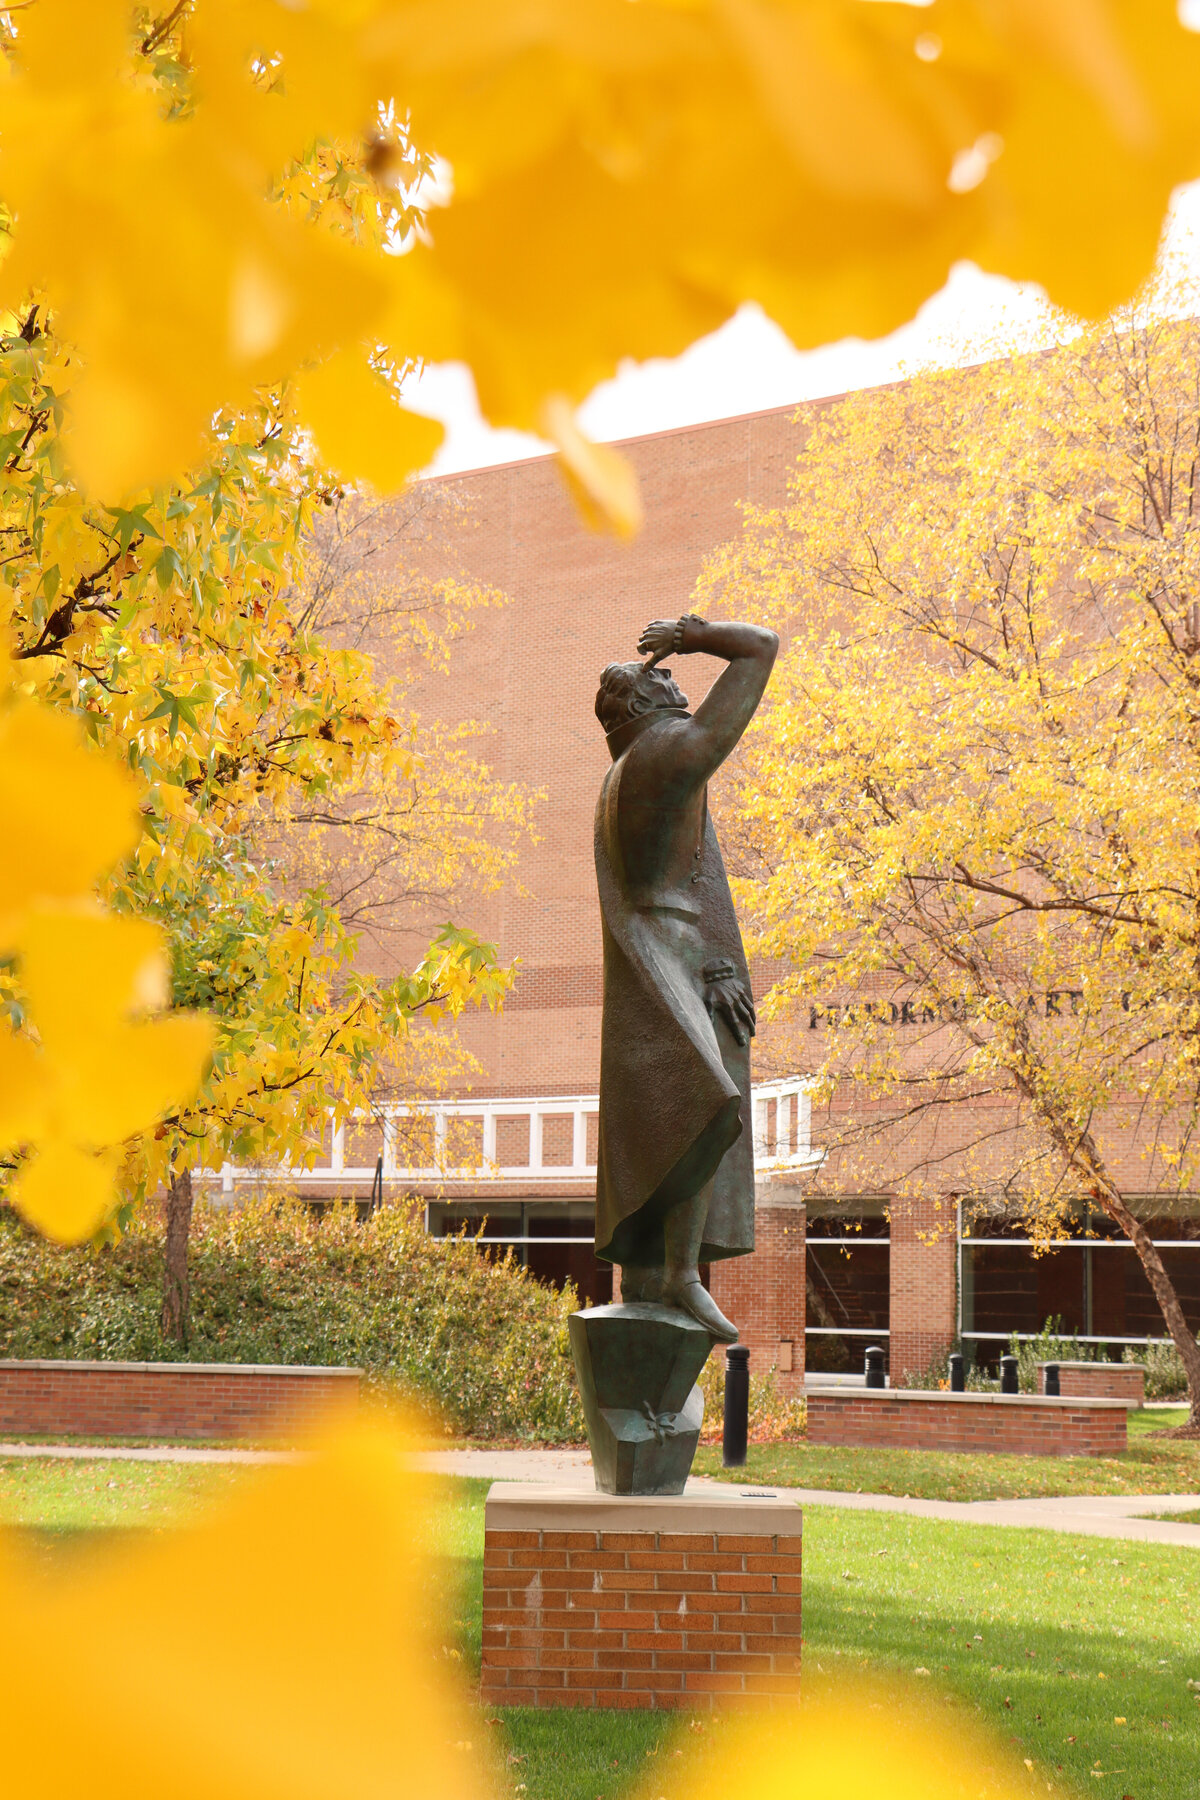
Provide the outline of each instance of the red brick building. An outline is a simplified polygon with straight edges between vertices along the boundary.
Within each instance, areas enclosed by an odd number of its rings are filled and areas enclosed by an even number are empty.
[[[592,862],[592,811],[609,756],[592,708],[598,674],[607,662],[632,658],[643,623],[687,611],[703,559],[739,531],[739,503],[783,503],[788,473],[820,402],[637,438],[622,445],[641,481],[647,525],[632,546],[594,535],[582,525],[549,457],[441,479],[457,503],[427,549],[434,569],[463,572],[508,594],[508,606],[485,611],[457,649],[449,677],[429,676],[416,702],[429,715],[488,726],[480,754],[499,778],[540,791],[536,841],[522,851],[519,881],[473,906],[469,922],[521,968],[503,1014],[471,1013],[460,1033],[483,1071],[460,1101],[476,1112],[456,1127],[476,1134],[471,1157],[501,1174],[422,1182],[388,1157],[387,1175],[426,1194],[430,1228],[438,1233],[486,1219],[485,1236],[506,1243],[546,1279],[570,1277],[595,1301],[611,1295],[611,1273],[590,1250],[601,990],[601,936]],[[755,1079],[760,1088],[756,1130],[760,1166],[756,1255],[713,1267],[712,1286],[751,1346],[753,1365],[799,1382],[804,1370],[860,1372],[866,1344],[889,1346],[892,1371],[923,1368],[960,1334],[994,1353],[1012,1330],[1035,1332],[1052,1313],[1080,1335],[1120,1342],[1163,1335],[1161,1319],[1130,1246],[1090,1236],[1041,1259],[1002,1222],[991,1236],[964,1236],[953,1205],[888,1201],[888,1168],[881,1163],[869,1191],[805,1205],[805,1168],[812,1162],[807,1101],[795,1082],[819,1057],[819,1036],[767,1030],[755,1042]],[[1193,1323],[1200,1328],[1200,1217],[1178,1207],[1154,1226]],[[694,703],[719,670],[699,657],[679,660],[675,672]]]

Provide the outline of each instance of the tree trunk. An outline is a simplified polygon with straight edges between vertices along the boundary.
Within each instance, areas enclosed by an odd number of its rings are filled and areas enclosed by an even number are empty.
[[[188,1267],[188,1248],[193,1205],[192,1177],[189,1167],[172,1173],[167,1199],[162,1312],[160,1322],[163,1337],[184,1346],[188,1345],[190,1290]]]
[[[1145,1226],[1133,1215],[1109,1177],[1091,1134],[1086,1132],[1071,1146],[1060,1123],[1049,1117],[1050,1129],[1071,1163],[1089,1178],[1092,1197],[1119,1227],[1136,1250],[1184,1368],[1189,1386],[1189,1420],[1172,1435],[1200,1438],[1200,1344],[1188,1325],[1176,1292],[1158,1250]]]
[[[1136,1219],[1118,1196],[1098,1187],[1093,1195],[1104,1210],[1121,1228],[1135,1248],[1182,1362],[1188,1379],[1190,1410],[1188,1422],[1176,1435],[1200,1436],[1200,1345],[1188,1326],[1175,1290],[1156,1246],[1142,1223]]]
[[[1043,1122],[1068,1167],[1083,1176],[1093,1198],[1129,1239],[1138,1255],[1185,1370],[1189,1389],[1189,1419],[1171,1435],[1183,1437],[1200,1437],[1200,1343],[1189,1328],[1174,1287],[1150,1235],[1125,1204],[1124,1199],[1109,1176],[1091,1131],[1078,1132],[1071,1121],[1058,1113],[1045,1091],[1045,1083],[1033,1078],[1039,1067],[1024,1019],[1012,1024],[1013,1041],[1022,1049],[1021,1068],[1010,1064],[1008,1069],[1016,1085]],[[983,993],[988,990],[974,970]]]

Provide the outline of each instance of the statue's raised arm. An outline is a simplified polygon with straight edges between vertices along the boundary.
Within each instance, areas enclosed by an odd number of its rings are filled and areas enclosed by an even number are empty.
[[[691,719],[689,730],[674,744],[673,753],[697,780],[707,781],[735,747],[754,714],[765,690],[778,650],[778,636],[769,629],[745,623],[705,620],[692,613],[677,621],[653,621],[645,627],[638,644],[639,654],[650,656],[649,669],[655,669],[667,655],[706,654],[729,663]]]

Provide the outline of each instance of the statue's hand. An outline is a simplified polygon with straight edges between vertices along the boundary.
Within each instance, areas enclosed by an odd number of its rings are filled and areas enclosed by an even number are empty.
[[[638,655],[649,655],[652,667],[672,653],[677,620],[653,620],[644,628],[638,643]]]
[[[711,1018],[721,1016],[738,1044],[744,1046],[756,1031],[756,1013],[750,993],[728,962],[706,965],[703,974],[705,982],[704,1001]]]

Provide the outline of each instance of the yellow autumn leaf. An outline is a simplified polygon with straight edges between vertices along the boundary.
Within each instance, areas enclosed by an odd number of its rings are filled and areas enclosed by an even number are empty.
[[[676,1783],[667,1788],[667,1800],[673,1800],[671,1787],[683,1800],[725,1800],[737,1793],[763,1800],[880,1800],[882,1771],[886,1771],[885,1790],[889,1800],[1012,1800],[1027,1792],[1023,1779],[999,1749],[961,1719],[931,1717],[927,1706],[919,1710],[907,1695],[881,1686],[834,1684],[810,1673],[805,1675],[800,1704],[784,1712],[738,1718],[706,1738],[704,1748],[686,1758]]]
[[[354,348],[338,353],[325,364],[301,376],[296,384],[299,419],[310,428],[323,458],[348,477],[366,482],[382,493],[396,491],[432,460],[445,432],[439,423],[401,408],[371,368],[363,351]]]
[[[644,518],[638,480],[630,462],[611,446],[592,442],[579,428],[569,403],[561,396],[553,396],[543,407],[541,421],[544,432],[556,444],[560,469],[585,521],[595,530],[607,530],[626,541],[636,535]]]
[[[162,931],[149,920],[111,917],[98,909],[44,908],[26,924],[19,941],[23,985],[43,1045],[55,1056],[71,1056],[78,1036],[164,1006],[168,997],[168,975]]]
[[[58,592],[72,589],[86,571],[105,560],[103,541],[94,527],[86,518],[77,500],[73,496],[63,502],[45,507],[41,514],[42,531],[40,560],[43,568],[57,567],[58,572]]]
[[[301,958],[311,954],[314,943],[313,934],[298,925],[293,925],[280,936],[280,948],[293,958]]]
[[[12,1180],[7,1194],[11,1204],[34,1229],[57,1241],[69,1244],[84,1242],[95,1235],[113,1214],[116,1198],[115,1185],[119,1156],[114,1150],[97,1154],[77,1147],[60,1138],[49,1139],[23,1163]]]
[[[1149,272],[1172,188],[1200,170],[1200,41],[1181,25],[1174,0],[942,1],[931,10],[830,0],[820,6],[764,0],[546,0],[534,9],[475,0],[373,0],[350,7],[286,7],[263,0],[215,0],[165,16],[140,44],[115,0],[39,0],[23,8],[0,86],[0,194],[17,223],[0,276],[0,299],[16,310],[39,284],[81,353],[70,374],[64,442],[84,479],[105,491],[180,471],[220,407],[248,405],[257,385],[361,342],[383,341],[401,365],[421,356],[464,358],[492,422],[533,428],[548,394],[577,401],[627,357],[674,355],[753,297],[802,345],[899,326],[961,260],[1045,284],[1054,301],[1096,315],[1129,296]],[[418,464],[419,443],[369,422],[358,446],[331,402],[320,410],[351,475],[365,454],[385,488]],[[454,188],[425,214],[427,244],[411,252],[420,204],[387,170],[443,158]],[[385,114],[411,120],[412,140],[377,157]]]
[[[24,1038],[0,1043],[0,1076],[9,1065],[20,1081],[5,1136],[30,1152],[11,1185],[11,1201],[36,1228],[66,1243],[92,1236],[114,1208],[118,1146],[133,1134],[151,1128],[170,1108],[186,1103],[198,1085],[215,1040],[212,1021],[193,1014],[146,1020],[131,1016],[161,1006],[166,997],[166,972],[161,931],[149,922],[60,907],[41,907],[27,916],[17,941],[21,981],[37,1045]]]
[[[169,1112],[192,1100],[212,1053],[215,1037],[214,1023],[201,1014],[189,1014],[94,1032],[87,1046],[68,1063],[59,1061],[60,1072],[70,1068],[71,1081],[64,1084],[64,1096],[69,1098],[72,1132],[82,1141],[96,1143],[116,1142],[148,1129]]]
[[[114,761],[88,748],[77,722],[23,698],[0,710],[0,841],[5,847],[0,862],[0,944],[10,943],[23,911],[36,901],[66,899],[88,891],[99,875],[133,847],[139,832],[135,785]]]
[[[348,1796],[448,1796],[450,1800],[481,1800],[491,1789],[478,1716],[442,1656],[421,1481],[402,1466],[403,1443],[382,1427],[362,1425],[333,1436],[312,1463],[259,1475],[217,1514],[185,1532],[156,1535],[132,1550],[79,1563],[68,1582],[52,1582],[10,1546],[0,1564],[0,1600],[6,1624],[0,1655],[0,1718],[8,1785],[46,1800],[158,1800],[165,1792],[180,1800],[343,1800]]]
[[[32,1138],[44,1124],[46,1102],[46,1086],[44,1068],[35,1046],[28,1038],[18,1035],[10,1024],[3,1022],[0,1026],[0,1149],[11,1150]]]

